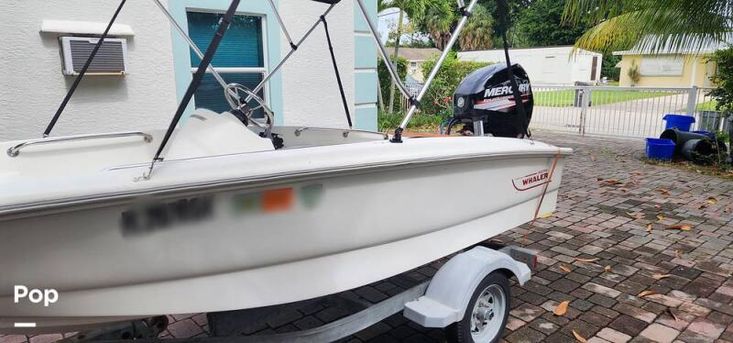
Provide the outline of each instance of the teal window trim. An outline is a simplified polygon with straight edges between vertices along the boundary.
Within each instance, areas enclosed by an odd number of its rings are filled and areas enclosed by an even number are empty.
[[[279,63],[281,58],[280,48],[281,34],[274,14],[266,1],[247,1],[240,4],[237,11],[238,15],[260,16],[263,18],[262,29],[265,39],[263,39],[265,67],[268,71]],[[190,48],[184,39],[175,30],[171,29],[175,79],[177,96],[180,102],[192,78]],[[169,2],[168,7],[173,17],[186,32],[188,32],[187,12],[191,11],[206,12],[224,12],[230,4],[230,0],[176,0]],[[266,96],[269,104],[275,113],[275,122],[278,126],[283,124],[282,78],[279,71],[270,80],[265,89]],[[192,102],[186,110],[184,119],[193,112],[194,106]],[[203,52],[207,47],[199,47]]]

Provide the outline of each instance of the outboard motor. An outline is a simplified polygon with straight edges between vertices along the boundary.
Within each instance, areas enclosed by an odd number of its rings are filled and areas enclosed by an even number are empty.
[[[466,135],[477,135],[490,134],[494,136],[520,138],[524,137],[531,118],[533,106],[533,96],[529,78],[525,70],[518,64],[512,65],[512,71],[518,87],[526,116],[526,121],[516,107],[516,100],[509,79],[506,64],[498,63],[477,70],[468,75],[459,85],[453,97],[454,113],[453,117],[443,131],[449,135],[453,125],[464,124],[460,132]],[[481,124],[484,132],[475,132],[481,130]]]

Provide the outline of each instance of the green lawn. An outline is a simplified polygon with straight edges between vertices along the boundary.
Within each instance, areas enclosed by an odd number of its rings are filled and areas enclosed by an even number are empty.
[[[641,99],[650,98],[673,95],[672,93],[664,92],[637,91],[629,90],[594,90],[592,93],[592,105],[602,105],[622,102]],[[538,91],[534,92],[535,105],[539,106],[560,107],[564,107],[573,106],[575,90],[560,90]]]
[[[717,105],[717,101],[715,100],[712,100],[701,103],[700,103],[696,106],[696,110],[699,111],[717,111],[716,107]]]

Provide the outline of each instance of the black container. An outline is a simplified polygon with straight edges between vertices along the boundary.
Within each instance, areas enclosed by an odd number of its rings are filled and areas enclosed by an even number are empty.
[[[678,155],[682,155],[682,150],[686,142],[690,140],[705,140],[710,141],[709,137],[703,134],[699,134],[686,131],[681,131],[675,128],[671,129],[667,129],[661,133],[660,138],[665,139],[669,139],[673,140],[676,144],[675,153]]]
[[[682,147],[681,150],[682,155],[688,160],[698,164],[706,164],[712,162],[717,152],[717,150],[712,142],[708,139],[690,139],[685,142]]]

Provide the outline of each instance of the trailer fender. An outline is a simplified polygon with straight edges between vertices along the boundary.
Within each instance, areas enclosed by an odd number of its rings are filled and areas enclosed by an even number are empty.
[[[441,328],[449,325],[462,319],[472,295],[479,284],[488,274],[498,270],[517,277],[518,282],[522,285],[531,278],[531,270],[526,264],[515,260],[505,253],[482,246],[478,246],[470,250],[452,257],[446,264],[441,267],[432,279],[424,296],[405,304],[404,316],[409,319],[424,327]]]

